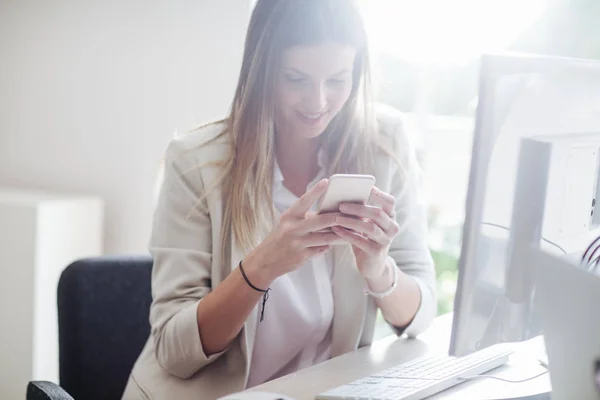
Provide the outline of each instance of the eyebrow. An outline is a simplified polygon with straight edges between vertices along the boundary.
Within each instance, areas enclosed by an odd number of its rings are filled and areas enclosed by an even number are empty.
[[[288,71],[296,73],[305,77],[309,77],[310,76],[297,69],[292,67],[285,67],[284,69],[288,70]],[[334,77],[345,74],[350,73],[350,70],[346,69],[345,69],[331,75],[331,77]]]

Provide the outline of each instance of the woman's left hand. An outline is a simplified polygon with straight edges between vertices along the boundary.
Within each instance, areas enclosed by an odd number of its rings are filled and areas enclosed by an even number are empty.
[[[348,216],[338,216],[336,221],[339,226],[332,227],[334,232],[352,245],[358,268],[365,279],[370,280],[376,279],[384,274],[390,245],[399,232],[399,226],[396,220],[395,203],[395,198],[377,188],[373,188],[370,201],[382,207],[345,203],[340,205],[340,211]]]

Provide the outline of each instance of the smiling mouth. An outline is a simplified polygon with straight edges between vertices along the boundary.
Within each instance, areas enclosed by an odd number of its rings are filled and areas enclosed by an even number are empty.
[[[317,113],[307,113],[297,112],[297,114],[302,121],[307,124],[312,125],[317,125],[323,118],[327,113],[327,111],[323,112]]]

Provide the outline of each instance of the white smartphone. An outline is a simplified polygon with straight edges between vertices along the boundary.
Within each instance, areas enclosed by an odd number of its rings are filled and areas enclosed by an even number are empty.
[[[342,174],[335,174],[330,177],[327,191],[320,199],[317,209],[319,214],[339,211],[339,205],[342,203],[350,203],[365,204],[368,202],[372,189],[375,184],[375,178],[370,175]]]

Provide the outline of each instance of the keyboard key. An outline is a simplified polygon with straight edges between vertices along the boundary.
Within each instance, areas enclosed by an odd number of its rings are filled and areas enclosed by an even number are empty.
[[[331,390],[318,396],[317,399],[340,400],[404,400],[409,394],[412,399],[420,398],[419,392],[444,382],[454,385],[458,382],[456,378],[477,368],[477,371],[481,371],[483,366],[485,370],[490,370],[505,363],[508,358],[508,353],[490,349],[462,357],[450,357],[446,355],[433,355],[425,356],[354,381],[350,383]],[[431,395],[431,390],[427,390],[426,394]]]

